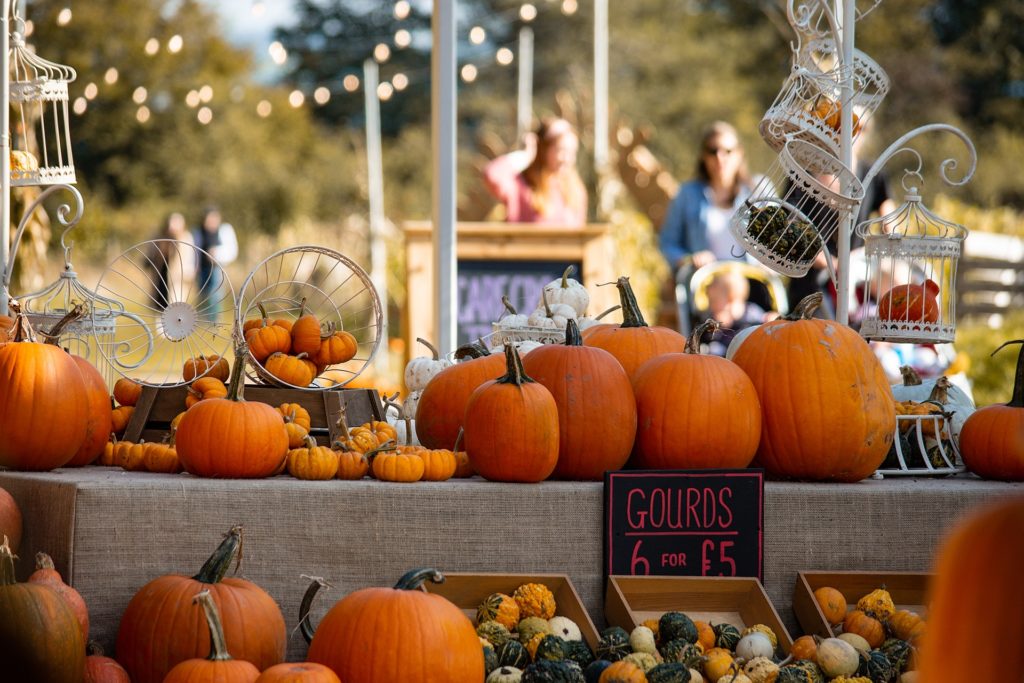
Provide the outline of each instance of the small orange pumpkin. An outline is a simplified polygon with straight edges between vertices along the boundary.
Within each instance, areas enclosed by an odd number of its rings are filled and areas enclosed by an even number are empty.
[[[338,472],[339,460],[337,453],[325,446],[318,446],[313,438],[307,434],[304,441],[304,447],[292,449],[288,452],[287,461],[287,469],[290,475],[298,479],[309,480],[326,480],[333,479]]]
[[[789,653],[795,661],[806,660],[817,661],[817,643],[812,635],[805,635],[795,639]]]
[[[230,368],[226,359],[216,354],[205,356],[201,354],[185,361],[182,374],[185,381],[190,382],[200,377],[210,377],[218,379],[223,382],[227,381],[230,374]]]
[[[71,586],[65,583],[61,575],[56,569],[52,559],[47,553],[39,552],[36,556],[35,570],[28,578],[28,583],[47,586],[59,594],[64,601],[74,613],[82,632],[83,642],[87,642],[89,633],[89,614],[85,601],[79,592]]]
[[[321,348],[321,324],[315,315],[304,312],[307,300],[303,299],[300,309],[298,318],[293,324],[291,331],[291,348],[295,354],[304,353],[314,358]]]
[[[379,447],[369,453],[368,457],[371,461],[371,467],[374,477],[382,481],[409,483],[420,481],[424,475],[424,460],[417,453],[405,453],[397,451],[393,445]]]
[[[113,395],[118,404],[122,406],[135,406],[141,394],[142,386],[138,383],[131,379],[125,378],[120,378],[115,383],[113,391]]]
[[[417,453],[424,463],[424,471],[422,479],[426,481],[444,481],[452,478],[456,470],[457,462],[453,452],[445,449],[423,449]]]
[[[924,634],[926,629],[926,622],[920,615],[915,612],[908,610],[902,609],[894,612],[887,622],[888,627],[894,636],[902,640],[913,642]]]
[[[314,362],[319,366],[327,366],[345,363],[354,358],[358,350],[358,342],[354,335],[344,330],[339,330],[321,338],[320,348],[313,358]]]
[[[306,387],[311,383],[316,375],[316,365],[307,359],[307,354],[303,352],[296,356],[292,356],[279,352],[275,352],[268,357],[264,364],[265,369],[272,375],[285,383],[300,387]]]
[[[153,473],[164,473],[173,474],[181,471],[181,464],[173,443],[173,437],[169,436],[161,443],[152,443],[146,444],[143,459],[143,468],[147,471]]]
[[[815,590],[813,594],[823,615],[824,615],[829,624],[836,625],[842,623],[846,616],[847,606],[847,602],[845,596],[838,590],[832,587],[824,586]]]
[[[885,641],[885,632],[884,627],[880,621],[858,609],[854,609],[847,613],[843,621],[843,632],[854,633],[864,638],[872,648],[877,648]]]
[[[123,435],[135,409],[133,406],[118,406],[112,410],[112,433],[119,435]]]
[[[647,683],[647,678],[643,670],[634,663],[624,660],[620,660],[613,663],[602,672],[599,678],[599,683]]]
[[[227,396],[227,387],[219,378],[208,376],[203,376],[193,382],[187,391],[185,402],[187,409],[200,401],[211,398],[222,398]]]
[[[281,353],[288,354],[291,350],[291,337],[288,331],[279,325],[269,325],[251,329],[245,336],[249,351],[255,361],[262,363],[274,353]]]

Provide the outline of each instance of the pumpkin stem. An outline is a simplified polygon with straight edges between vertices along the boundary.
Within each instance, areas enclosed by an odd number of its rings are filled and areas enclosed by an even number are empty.
[[[548,302],[546,293],[547,289],[542,289],[542,298],[541,296],[542,305],[545,311],[545,317],[552,318],[552,312]]]
[[[311,451],[319,446],[316,441],[308,432],[303,439],[303,442],[306,448]]]
[[[248,352],[248,344],[243,340],[237,337],[234,351],[235,355],[235,362],[231,370],[226,398],[232,401],[239,402],[244,401],[244,367],[246,363]]]
[[[621,308],[621,306],[617,304],[609,308],[598,315],[593,319],[600,320],[615,311]]]
[[[470,360],[478,358],[485,357],[490,354],[488,350],[481,339],[461,346],[453,353],[456,360]]]
[[[203,590],[193,598],[193,603],[198,603],[202,607],[210,632],[210,654],[207,659],[211,661],[229,661],[233,659],[228,652],[220,614],[213,600],[209,590]]]
[[[812,318],[815,311],[823,302],[823,293],[819,292],[815,292],[802,299],[792,311],[781,318],[785,320],[790,321],[808,320]]]
[[[417,590],[428,579],[433,583],[443,583],[445,579],[444,575],[438,570],[430,568],[420,568],[411,570],[401,577],[394,587],[397,590]]]
[[[15,299],[9,299],[9,308],[15,315],[15,324],[13,334],[11,338],[11,342],[20,342],[24,341],[33,342],[37,342],[36,334],[26,314],[23,313],[21,306]]]
[[[297,319],[303,317],[307,301],[307,297],[302,297],[300,304],[300,308],[298,312]]]
[[[565,346],[582,346],[583,344],[581,334],[576,320],[572,318],[568,318],[566,325],[565,338]]]
[[[569,288],[568,279],[575,273],[576,269],[576,265],[569,265],[562,274],[560,287],[563,289]]]
[[[899,368],[902,378],[903,386],[918,386],[922,384],[922,379],[915,369],[909,365],[904,365]]]
[[[716,320],[709,318],[704,322],[697,326],[692,333],[687,341],[684,352],[692,354],[700,354],[700,342],[705,333],[710,331],[712,335],[721,328],[721,324]]]
[[[453,449],[453,453],[458,451],[458,449],[461,444],[463,440],[464,434],[464,429],[460,426],[459,430]]]
[[[191,578],[202,583],[213,584],[220,582],[224,577],[233,559],[240,556],[243,528],[240,524],[232,527],[225,538],[214,552],[207,560],[197,574]]]
[[[631,287],[627,276],[622,276],[616,282],[616,286],[619,291],[621,307],[623,312],[623,321],[620,326],[621,328],[642,327],[648,326],[643,316]]]
[[[300,604],[299,625],[300,630],[308,645],[311,643],[316,630],[311,624],[309,617],[309,613],[312,602],[315,596],[321,588],[331,586],[320,577],[307,577],[313,581],[304,594]]]
[[[991,356],[1010,344],[1022,344],[1016,367],[1013,393],[1010,402],[1004,405],[1009,407],[1024,408],[1024,339],[1018,339],[1005,342],[992,353]]]
[[[503,306],[510,315],[518,315],[517,309],[513,306],[507,295],[502,295],[501,299]]]
[[[51,557],[47,554],[42,552],[37,552],[35,558],[36,562],[35,567],[36,570],[55,570],[55,566]]]
[[[948,393],[952,385],[947,376],[943,375],[937,379],[931,391],[927,400],[938,403],[943,408],[948,401]]]
[[[422,338],[417,337],[416,340],[419,343],[427,347],[430,351],[432,355],[432,360],[436,361],[440,361],[440,355],[438,350],[433,344],[426,340]]]
[[[506,361],[506,374],[496,380],[497,383],[506,384],[513,384],[516,386],[522,386],[523,384],[536,382],[526,374],[520,357],[513,343],[507,341],[504,346],[504,350]]]
[[[366,452],[364,455],[370,460],[380,452],[397,451],[398,447],[396,442],[393,438]]]
[[[345,440],[348,438],[350,429],[347,423],[347,404],[343,401],[341,401],[341,405],[339,410],[338,419],[336,423],[336,427],[341,433],[344,438],[341,440]]]
[[[3,535],[3,542],[0,546],[0,586],[14,585],[16,582],[14,566],[14,556],[9,544],[8,536]]]
[[[101,644],[97,641],[93,640],[89,640],[86,647],[86,651],[88,656],[95,656],[102,657],[106,654]]]
[[[60,335],[66,327],[85,316],[85,308],[83,304],[79,302],[74,305],[52,328],[49,333],[41,333],[46,340],[45,343],[53,345],[57,345]]]
[[[266,310],[262,302],[257,303],[257,307],[261,315],[262,321],[266,327],[268,323],[268,315]]]

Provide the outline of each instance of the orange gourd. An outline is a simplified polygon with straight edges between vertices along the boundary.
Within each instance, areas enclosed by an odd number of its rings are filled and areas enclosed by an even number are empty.
[[[12,341],[0,347],[0,443],[0,466],[17,470],[46,471],[65,465],[73,458],[86,439],[89,422],[89,404],[86,383],[76,363],[68,353],[56,346],[37,342],[34,331],[25,316],[19,311]]]
[[[600,480],[606,471],[620,469],[629,458],[636,432],[637,407],[629,377],[617,359],[604,349],[584,345],[575,320],[571,318],[567,324],[565,345],[548,344],[538,347],[522,358],[523,368],[527,374],[550,391],[555,401],[558,412],[559,454],[553,477],[574,480]]]
[[[75,467],[88,465],[95,461],[103,451],[108,440],[113,426],[113,415],[106,382],[97,369],[86,359],[80,356],[71,356],[81,373],[85,384],[88,407],[86,435],[78,450],[66,466]]]
[[[924,634],[926,630],[926,622],[920,615],[912,611],[901,609],[893,613],[886,622],[889,629],[895,637],[910,642],[914,642]]]
[[[842,623],[846,616],[847,608],[847,602],[843,593],[832,587],[824,586],[815,590],[813,594],[822,613],[830,624],[834,626]]]
[[[883,624],[877,619],[868,615],[861,610],[855,609],[848,612],[843,621],[843,632],[852,633],[859,635],[865,639],[872,648],[877,648],[885,641],[885,633]]]
[[[16,583],[13,554],[6,539],[0,539],[0,648],[3,680],[15,682],[44,681],[48,683],[81,683],[85,664],[85,643],[80,626],[72,610],[61,596],[50,587],[31,583]]]
[[[390,443],[372,451],[367,454],[374,477],[382,481],[405,483],[412,483],[422,480],[425,468],[423,459],[416,452],[401,452],[391,443]]]
[[[977,410],[969,416],[960,431],[960,450],[965,467],[983,478],[1007,481],[1024,481],[1024,347],[1023,345],[1016,366],[1012,397],[1008,403],[991,405]],[[1004,343],[993,354],[1009,344],[1024,344],[1024,339]]]
[[[927,634],[918,658],[921,682],[926,683],[937,681],[989,681],[1016,680],[1024,669],[1024,593],[1021,589],[1022,546],[1019,541],[1024,524],[1024,498],[1017,494],[1013,498],[988,505],[974,511],[947,536],[937,553],[935,576],[930,591]]]
[[[175,665],[163,679],[163,683],[252,683],[259,677],[260,671],[251,662],[233,659],[228,651],[220,616],[209,591],[205,590],[195,596],[192,601],[200,605],[206,619],[210,636],[209,655],[205,659],[195,658],[186,660]]]
[[[135,406],[141,394],[142,386],[133,380],[128,378],[120,378],[115,383],[113,391],[113,395],[118,404],[122,406]]]
[[[223,578],[241,549],[242,527],[234,527],[194,577],[175,574],[161,576],[144,585],[131,599],[121,618],[116,645],[116,657],[129,673],[134,683],[161,683],[169,670],[181,661],[206,656],[209,652],[209,629],[201,611],[191,601],[199,591],[208,590],[219,610],[228,648],[236,658],[249,661],[262,670],[283,661],[287,639],[283,616],[273,598],[257,585],[241,578]]]
[[[674,330],[663,327],[649,327],[643,317],[627,277],[620,277],[617,282],[624,321],[619,325],[597,325],[589,329],[583,338],[585,345],[604,349],[617,358],[632,381],[640,366],[649,359],[667,353],[680,353],[684,351],[687,342],[686,338]]]
[[[359,480],[366,476],[369,470],[369,462],[365,454],[352,450],[335,448],[339,461],[337,475],[337,479],[350,480]]]
[[[606,667],[598,679],[599,683],[647,683],[647,678],[643,670],[634,663],[624,660],[619,660]]]
[[[235,352],[236,360],[226,398],[213,398],[199,402],[189,409],[179,423],[176,435],[176,450],[183,467],[188,473],[208,477],[259,478],[273,475],[287,455],[288,438],[280,413],[265,403],[243,401],[243,379],[246,351],[243,343]]]
[[[200,377],[209,377],[217,379],[223,382],[227,381],[230,375],[230,368],[226,359],[216,354],[205,356],[201,354],[184,362],[182,375],[185,382],[191,382]]]
[[[757,450],[762,428],[761,407],[755,387],[741,368],[729,360],[699,353],[700,340],[705,331],[719,328],[718,322],[710,320],[695,329],[684,352],[659,355],[640,366],[634,374],[633,387],[636,398],[638,422],[634,461],[637,467],[651,469],[743,468],[749,465]]]
[[[806,660],[816,661],[817,657],[817,643],[812,635],[805,635],[795,639],[789,653],[795,661]]]
[[[342,681],[364,683],[392,683],[430,680],[466,683],[482,681],[484,677],[484,660],[481,645],[472,623],[460,609],[440,595],[419,590],[424,580],[443,581],[443,575],[432,569],[412,570],[401,578],[394,588],[365,588],[349,594],[330,609],[314,632],[308,618],[309,608],[321,583],[314,582],[304,596],[300,610],[300,628],[309,645],[307,660],[330,667]]]
[[[698,638],[697,642],[700,644],[704,651],[710,650],[711,648],[715,647],[716,637],[712,626],[707,622],[699,620],[694,620],[694,624],[697,630]]]
[[[549,390],[526,375],[520,358],[513,344],[505,343],[506,373],[503,377],[485,382],[472,393],[466,407],[464,433],[465,448],[476,472],[488,480],[511,482],[539,482],[550,476],[556,465],[559,451],[558,408]]]
[[[472,344],[460,348],[456,353],[456,358],[465,359],[441,371],[431,379],[422,393],[416,411],[416,434],[421,443],[427,448],[452,448],[463,424],[463,420],[470,395],[485,382],[501,376],[505,366],[505,359],[500,354],[489,354],[486,349]]]
[[[928,279],[921,285],[907,284],[899,284],[895,285],[881,296],[878,303],[878,315],[881,320],[891,321],[916,322],[935,324],[939,318],[939,307],[937,299],[940,287],[933,281]]]
[[[310,662],[303,662],[299,663],[288,663],[280,664],[263,671],[255,683],[342,683],[337,675],[330,669],[323,665]]]
[[[822,303],[821,293],[805,297],[789,315],[756,327],[734,354],[733,361],[747,373],[756,388],[762,409],[762,432],[755,462],[774,476],[810,480],[860,481],[874,472],[884,461],[895,432],[896,416],[892,392],[885,374],[874,352],[856,332],[833,321],[812,318],[813,311]]]
[[[55,591],[65,602],[75,615],[81,629],[83,642],[87,642],[89,633],[89,615],[87,606],[81,594],[71,586],[65,583],[61,575],[56,569],[52,559],[48,554],[40,552],[36,554],[35,570],[28,578],[28,583],[47,586]]]

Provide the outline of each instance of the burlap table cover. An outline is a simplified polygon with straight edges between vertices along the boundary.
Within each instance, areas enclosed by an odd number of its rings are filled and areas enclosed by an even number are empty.
[[[333,603],[352,590],[371,585],[390,585],[410,567],[432,566],[451,571],[514,573],[563,573],[569,575],[596,625],[603,627],[602,526],[603,484],[551,482],[533,485],[494,484],[477,479],[438,483],[390,484],[369,480],[357,481],[305,482],[286,477],[258,481],[206,480],[184,475],[152,475],[107,468],[87,468],[39,474],[0,472],[0,485],[14,495],[26,519],[19,574],[24,579],[36,551],[50,552],[66,579],[80,591],[90,607],[92,636],[112,652],[120,616],[133,594],[148,580],[165,573],[194,574],[232,524],[246,527],[241,574],[257,582],[281,604],[289,631],[289,660],[302,659],[307,647],[297,631],[298,605],[309,574],[324,577],[335,587],[321,595],[312,613],[317,621]],[[1024,495],[1024,485],[987,482],[967,475],[955,478],[867,480],[853,485],[768,482],[765,487],[765,588],[793,636],[800,635],[791,603],[797,570],[929,570],[934,550],[948,526],[974,505],[1003,496]]]

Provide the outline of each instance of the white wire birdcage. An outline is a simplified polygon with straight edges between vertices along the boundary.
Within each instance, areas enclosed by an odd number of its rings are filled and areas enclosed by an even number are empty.
[[[835,7],[834,0],[787,0],[787,17],[790,24],[799,36],[811,39],[834,37],[838,30],[838,22],[834,11]],[[858,3],[853,0],[846,0],[855,3],[855,20],[859,22],[880,4],[882,0],[862,0]]]
[[[833,156],[812,143],[802,140],[790,139],[784,145],[776,161],[732,217],[730,230],[741,247],[764,265],[784,275],[798,278],[808,272],[817,254],[834,234],[842,220],[856,209],[864,194],[862,184],[853,172]]]
[[[892,446],[881,466],[874,474],[875,478],[898,476],[945,476],[965,472],[966,468],[962,462],[956,437],[952,436],[949,414],[944,412],[933,412],[928,414],[906,415],[897,415],[897,424]]]
[[[855,51],[852,65],[840,65],[835,42],[830,39],[820,39],[796,48],[791,72],[776,99],[763,116],[759,129],[764,141],[778,152],[789,138],[805,140],[837,156],[840,148],[841,102],[843,84],[848,82],[852,88],[853,125],[852,136],[857,139],[889,90],[889,78],[877,63],[861,51]]]
[[[17,14],[19,0],[4,0],[9,6],[14,29],[11,34],[8,63],[9,71],[9,99],[12,110],[18,114],[12,118],[11,159],[11,186],[76,183],[76,175],[73,161],[70,131],[68,84],[77,77],[73,68],[48,61],[35,54],[25,41],[25,20]]]
[[[951,343],[955,335],[955,288],[957,265],[968,230],[964,226],[947,221],[935,215],[923,203],[917,187],[906,187],[907,177],[921,177],[916,173],[908,173],[904,180],[907,193],[904,204],[887,215],[861,223],[855,230],[864,240],[866,271],[863,287],[864,305],[860,331],[865,338],[878,341],[925,343]]]

